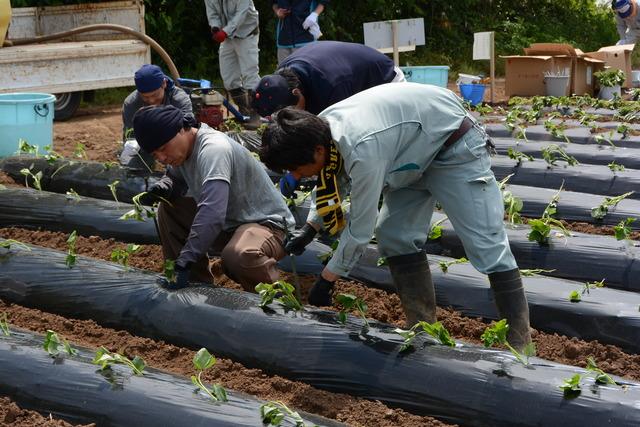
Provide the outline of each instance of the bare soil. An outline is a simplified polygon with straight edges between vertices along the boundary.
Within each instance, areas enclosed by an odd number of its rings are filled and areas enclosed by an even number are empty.
[[[533,337],[537,347],[537,355],[541,358],[565,364],[586,367],[587,357],[593,357],[599,367],[609,373],[633,380],[640,380],[640,355],[626,353],[618,347],[602,344],[596,341],[585,341],[556,334],[551,334],[533,330]],[[406,321],[397,295],[380,290],[369,288],[357,282],[340,280],[337,284],[335,293],[351,293],[363,299],[369,307],[368,317],[404,328]],[[448,308],[438,308],[438,318],[456,339],[481,344],[480,337],[487,325],[482,319],[468,318]],[[0,228],[0,237],[60,250],[67,250],[66,234],[47,231],[33,231],[16,228]],[[112,239],[104,240],[96,237],[78,237],[75,248],[78,254],[109,261],[111,250],[125,245]],[[131,256],[129,263],[132,267],[142,268],[158,272],[162,272],[162,255],[160,245],[144,245],[142,251]],[[306,303],[309,290],[315,281],[314,277],[302,275],[300,282],[302,301]],[[214,278],[217,285],[236,289],[240,289],[239,285],[220,273]],[[291,274],[283,273],[283,279],[293,282]],[[333,310],[340,310],[339,306],[334,303]]]
[[[51,415],[45,416],[35,411],[22,409],[14,402],[11,399],[0,397],[0,427],[11,426],[49,427],[68,427],[74,425],[62,420],[54,419]],[[95,427],[95,424],[82,425],[82,426],[89,427]]]

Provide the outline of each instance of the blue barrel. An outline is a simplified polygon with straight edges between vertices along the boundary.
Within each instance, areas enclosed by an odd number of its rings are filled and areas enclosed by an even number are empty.
[[[474,106],[482,103],[486,86],[481,84],[460,84],[459,89],[462,96],[466,101],[468,101]]]
[[[53,144],[53,122],[55,95],[40,93],[9,93],[0,95],[0,157],[14,155],[18,150],[20,139],[24,140],[31,145],[36,145],[40,147],[40,153],[44,152],[44,146]]]

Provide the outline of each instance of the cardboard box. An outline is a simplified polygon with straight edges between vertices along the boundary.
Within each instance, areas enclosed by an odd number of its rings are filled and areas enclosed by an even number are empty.
[[[632,73],[631,52],[633,51],[635,44],[626,44],[628,45],[610,46],[601,48],[596,52],[591,52],[584,54],[588,57],[604,61],[605,65],[613,69],[618,69],[624,71],[626,79],[622,86],[625,88],[632,88]]]
[[[571,93],[577,95],[587,95],[594,96],[597,85],[597,81],[593,73],[604,70],[605,64],[603,61],[587,57],[577,57],[574,64],[574,70],[572,76],[572,88]]]
[[[573,59],[567,56],[501,56],[505,61],[505,93],[507,97],[516,96],[533,96],[546,94],[544,79],[545,72],[555,73],[562,71],[571,74]],[[571,81],[567,88],[566,94],[568,95],[571,87]]]

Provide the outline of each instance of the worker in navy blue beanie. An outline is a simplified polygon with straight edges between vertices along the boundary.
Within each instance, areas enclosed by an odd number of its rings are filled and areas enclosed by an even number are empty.
[[[616,26],[620,39],[617,43],[617,45],[628,44],[634,44],[640,40],[640,3],[636,0],[612,0],[612,8],[616,15]]]

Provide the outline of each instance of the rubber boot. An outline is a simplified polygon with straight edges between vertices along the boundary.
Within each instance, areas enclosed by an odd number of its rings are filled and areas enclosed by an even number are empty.
[[[529,326],[529,310],[519,269],[514,269],[509,271],[492,273],[488,275],[491,287],[494,293],[495,300],[499,315],[499,319],[506,319],[509,326],[507,337],[509,344],[520,352],[525,346],[531,342],[531,336]]]
[[[412,254],[389,257],[387,259],[390,269],[394,285],[395,285],[405,314],[407,319],[406,327],[409,328],[421,321],[432,323],[436,321],[436,302],[434,286],[430,271],[426,253],[422,251]]]
[[[233,102],[238,107],[238,111],[244,116],[250,116],[250,110],[249,103],[245,89],[240,87],[240,88],[233,89],[229,90],[229,93]]]

